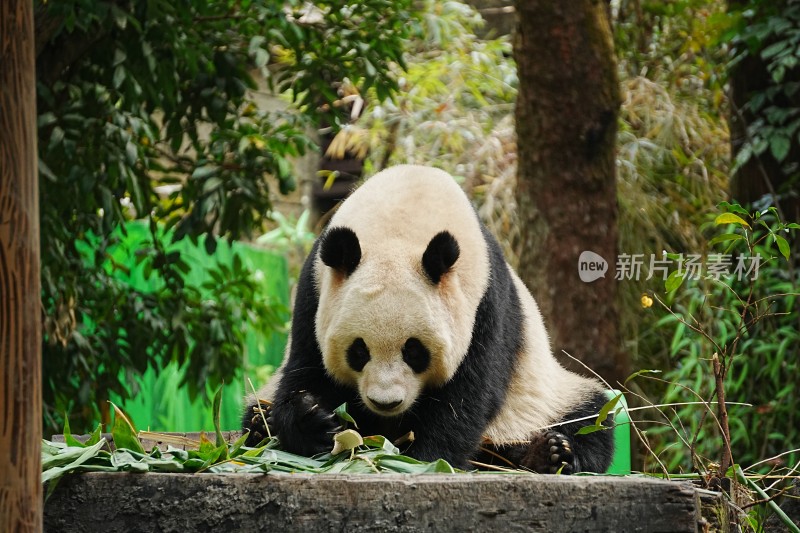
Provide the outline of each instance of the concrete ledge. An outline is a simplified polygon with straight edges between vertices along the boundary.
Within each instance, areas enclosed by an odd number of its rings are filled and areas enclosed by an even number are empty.
[[[530,531],[553,532],[581,531],[632,532],[696,532],[701,521],[699,496],[690,483],[641,478],[476,474],[442,475],[364,475],[360,476],[287,474],[252,475],[91,473],[64,478],[45,506],[45,532],[98,531],[108,532],[293,531],[400,532],[433,531]]]

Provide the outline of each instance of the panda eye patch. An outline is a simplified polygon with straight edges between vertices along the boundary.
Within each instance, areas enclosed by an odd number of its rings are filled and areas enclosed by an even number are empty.
[[[361,338],[356,338],[347,350],[347,362],[352,369],[358,372],[362,371],[364,367],[370,360],[370,353],[365,341]]]
[[[402,350],[403,358],[406,364],[417,374],[424,372],[429,367],[430,361],[430,353],[420,340],[416,338],[409,338],[406,342]]]

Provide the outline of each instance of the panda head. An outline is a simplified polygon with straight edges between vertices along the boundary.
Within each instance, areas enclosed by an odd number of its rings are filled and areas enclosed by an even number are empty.
[[[454,236],[446,231],[435,232],[418,247],[402,239],[384,243],[380,250],[363,249],[355,230],[340,226],[328,229],[320,242],[317,266],[317,281],[320,298],[315,327],[326,370],[337,382],[356,388],[366,407],[380,416],[396,416],[408,410],[427,386],[441,386],[453,376],[465,354],[471,334],[472,318],[452,316],[465,304],[460,288],[458,265],[461,249]]]

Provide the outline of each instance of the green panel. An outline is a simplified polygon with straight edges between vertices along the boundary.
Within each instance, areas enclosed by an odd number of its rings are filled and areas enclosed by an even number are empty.
[[[631,468],[630,423],[630,419],[627,410],[627,403],[624,395],[622,395],[615,409],[617,411],[614,417],[615,426],[613,430],[614,434],[614,455],[610,466],[606,472],[610,474],[631,474]],[[609,390],[606,394],[610,400],[616,397],[621,392],[617,390]]]
[[[189,400],[188,390],[180,386],[183,373],[176,363],[170,363],[161,372],[150,368],[138,380],[141,389],[127,401],[111,398],[130,414],[138,429],[168,432],[183,432],[213,430],[211,400],[215,391],[207,386],[207,398],[198,398],[193,402]],[[209,255],[205,252],[202,239],[195,245],[185,239],[168,247],[180,251],[191,269],[184,277],[189,284],[199,286],[210,278],[207,273],[209,267],[219,264],[231,265],[235,254],[239,255],[244,266],[262,279],[264,294],[288,307],[289,291],[286,259],[267,250],[240,243],[229,244],[219,239],[214,255]],[[144,278],[142,265],[135,264],[135,251],[150,238],[149,228],[135,222],[126,227],[128,235],[111,253],[114,261],[129,268],[129,274],[121,270],[115,270],[115,276],[128,282],[135,289],[145,291],[158,290],[161,283],[154,274],[149,280]],[[276,367],[280,364],[286,342],[286,333],[276,333],[265,335],[253,331],[248,336],[241,362],[245,377],[251,377],[256,387],[260,384],[255,375],[256,369],[265,365]],[[241,413],[246,381],[237,379],[224,386],[221,413],[222,430],[234,430],[241,428]]]

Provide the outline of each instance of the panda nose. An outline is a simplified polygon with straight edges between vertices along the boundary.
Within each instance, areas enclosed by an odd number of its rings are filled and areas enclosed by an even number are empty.
[[[377,408],[384,411],[389,411],[400,405],[402,402],[402,400],[398,400],[387,402],[383,402],[377,401],[371,398],[369,399],[374,405]]]

